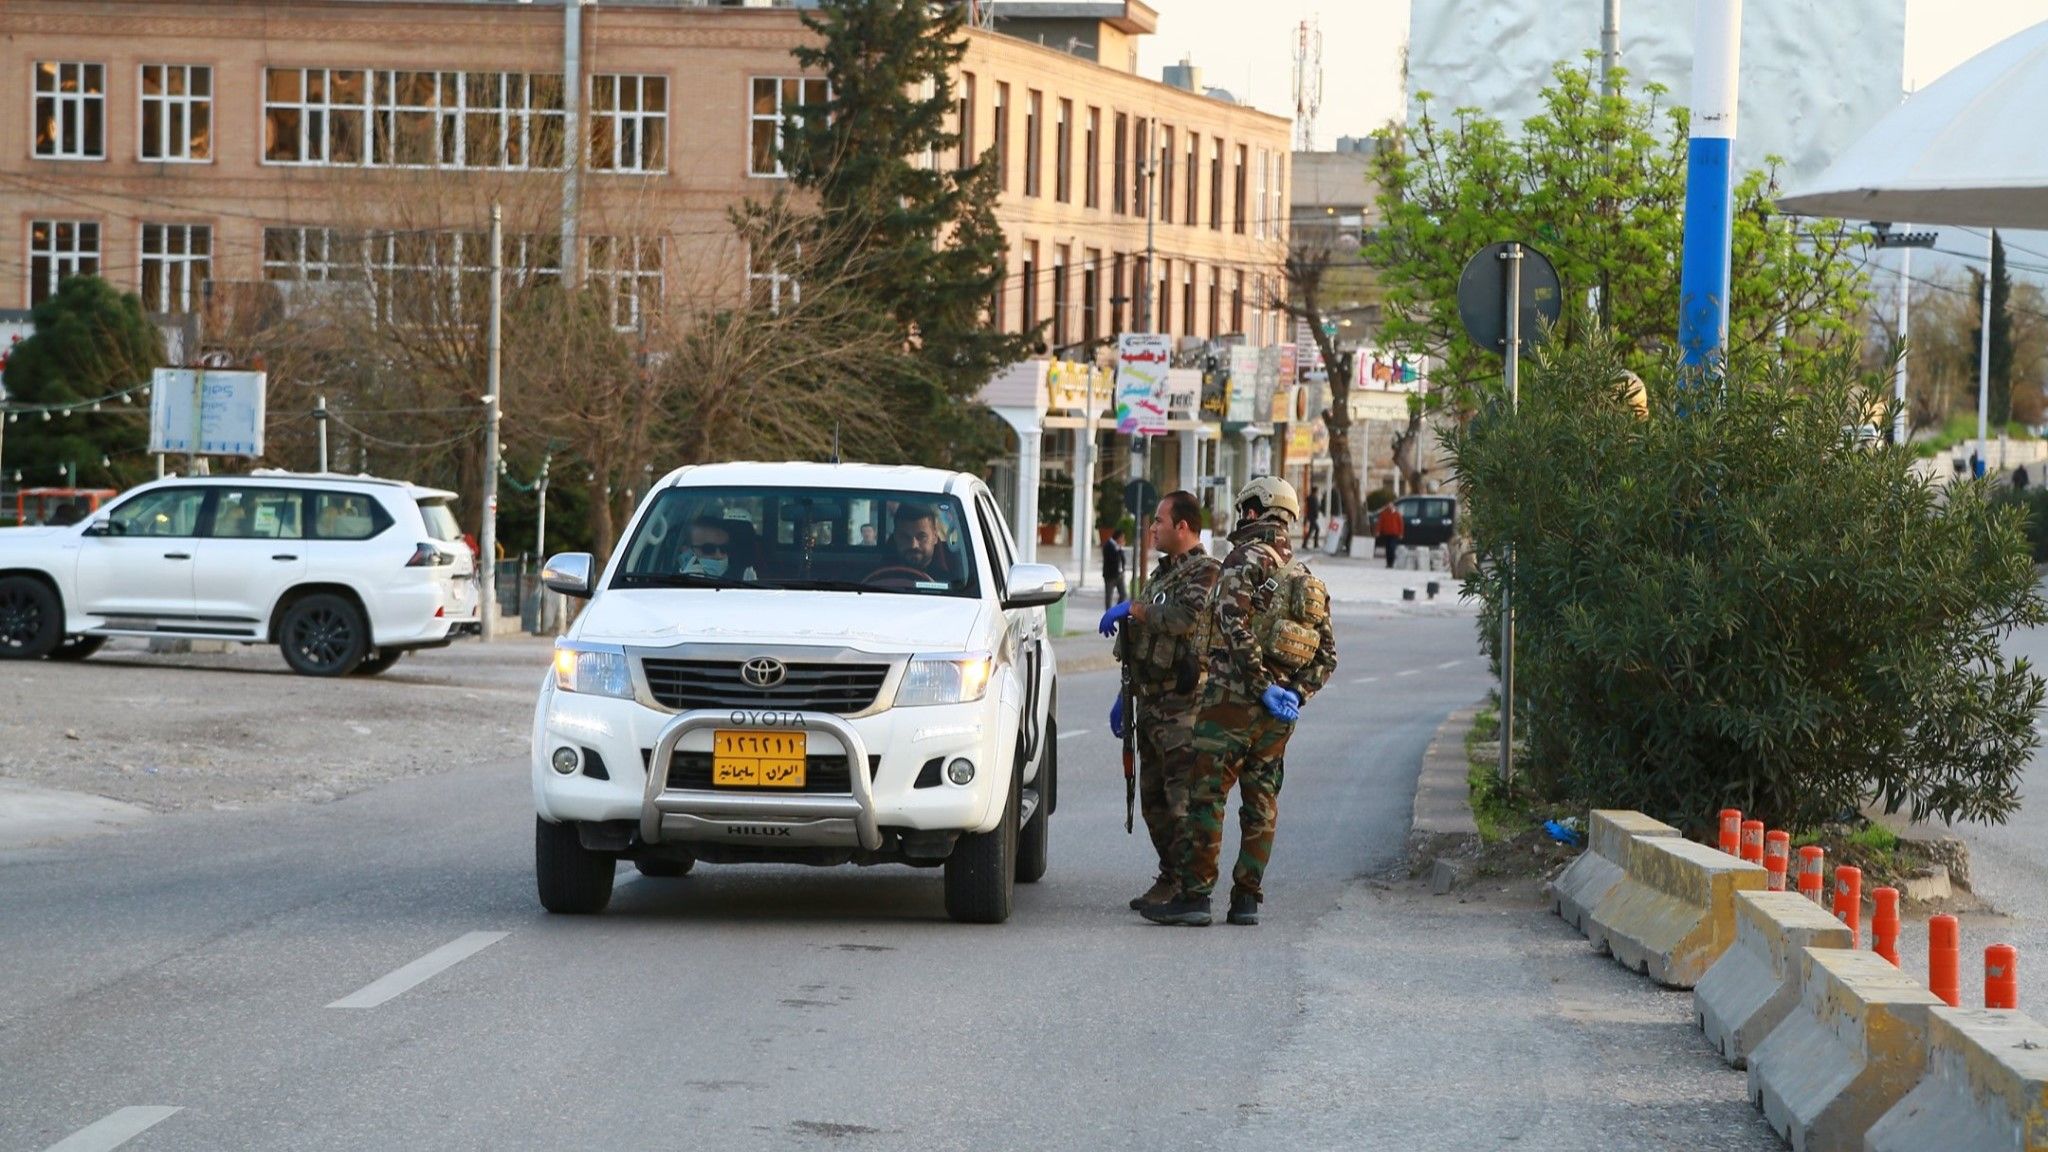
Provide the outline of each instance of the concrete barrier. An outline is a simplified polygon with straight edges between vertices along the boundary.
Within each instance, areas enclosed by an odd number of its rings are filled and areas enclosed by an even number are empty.
[[[1620,883],[1625,874],[1628,843],[1637,836],[1679,837],[1679,830],[1633,810],[1596,810],[1591,813],[1588,830],[1588,849],[1573,861],[1548,887],[1554,908],[1567,923],[1584,933],[1586,915]]]
[[[1858,1152],[1867,1131],[1918,1083],[1925,1065],[1927,1020],[1939,1001],[1912,977],[1870,952],[1807,948],[1799,953],[1800,1004],[1749,1056],[1748,1091],[1774,1129],[1798,1152]],[[1943,1141],[1930,1147],[1948,1149]]]
[[[1929,1149],[1957,1152],[2039,1152],[2048,1148],[2048,1027],[2018,1012],[2006,1010],[1959,1009],[1937,1006],[1928,1011],[1926,1068],[1920,1082],[1870,1129],[1863,1144],[1864,1152],[1924,1152]]]
[[[1745,1069],[1750,1054],[1799,1003],[1798,960],[1803,947],[1848,949],[1854,945],[1848,927],[1798,893],[1741,891],[1735,894],[1735,942],[1696,984],[1695,992],[1696,1017],[1705,1036],[1731,1066]]]
[[[1766,878],[1762,867],[1680,838],[1641,836],[1629,841],[1625,879],[1600,900],[1586,920],[1588,940],[1610,952],[1617,961],[1668,987],[1690,989],[1735,941],[1734,898],[1736,891],[1763,891]]]

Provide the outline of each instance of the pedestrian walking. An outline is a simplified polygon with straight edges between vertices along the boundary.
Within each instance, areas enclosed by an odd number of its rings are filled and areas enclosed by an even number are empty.
[[[2016,468],[2012,475],[2012,487],[2017,491],[2024,491],[2030,483],[2030,478],[2025,466],[2021,465]]]
[[[1376,521],[1376,546],[1384,550],[1386,555],[1386,566],[1390,569],[1394,567],[1397,550],[1404,532],[1404,519],[1396,503],[1390,501],[1380,509]]]
[[[1109,715],[1112,735],[1122,740],[1127,725],[1133,725],[1139,760],[1139,795],[1142,814],[1155,852],[1157,868],[1151,887],[1129,903],[1134,910],[1169,900],[1175,893],[1173,849],[1187,811],[1188,781],[1195,759],[1193,737],[1205,669],[1205,622],[1222,564],[1201,549],[1201,505],[1191,493],[1175,490],[1160,500],[1150,526],[1153,545],[1163,555],[1145,584],[1145,599],[1114,606],[1103,615],[1098,629],[1105,636],[1117,634],[1119,660],[1130,662],[1135,716],[1125,716],[1121,694]]]
[[[1321,523],[1323,516],[1323,494],[1311,486],[1305,501],[1305,521],[1302,527],[1303,548],[1319,547],[1322,533]]]
[[[1322,688],[1337,667],[1326,588],[1293,557],[1289,530],[1301,513],[1293,488],[1278,478],[1260,477],[1247,484],[1238,497],[1239,520],[1212,599],[1207,676],[1194,729],[1195,763],[1190,774],[1188,810],[1174,848],[1176,893],[1171,901],[1139,909],[1146,919],[1161,924],[1205,926],[1211,923],[1211,894],[1217,881],[1223,817],[1233,785],[1239,790],[1240,853],[1233,871],[1228,920],[1235,925],[1256,925],[1274,839],[1286,748],[1303,704]]]
[[[1101,547],[1102,572],[1105,592],[1105,608],[1111,607],[1129,598],[1125,578],[1126,551],[1121,528],[1104,534]]]

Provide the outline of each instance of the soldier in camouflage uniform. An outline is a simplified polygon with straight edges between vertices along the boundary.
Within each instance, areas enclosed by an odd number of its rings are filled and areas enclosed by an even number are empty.
[[[1136,717],[1124,717],[1121,695],[1111,713],[1111,733],[1122,739],[1125,724],[1134,721],[1139,758],[1139,793],[1142,813],[1157,855],[1158,868],[1152,887],[1129,903],[1134,910],[1170,899],[1175,893],[1173,850],[1187,806],[1187,781],[1194,762],[1193,733],[1204,670],[1205,629],[1211,593],[1222,568],[1219,562],[1201,549],[1199,501],[1186,491],[1175,491],[1160,500],[1150,525],[1153,545],[1164,555],[1144,587],[1143,600],[1117,605],[1103,616],[1100,629],[1107,636],[1122,622],[1117,654],[1131,660]]]
[[[1251,481],[1239,495],[1240,521],[1214,595],[1208,673],[1193,737],[1198,758],[1190,779],[1189,807],[1175,851],[1177,893],[1172,900],[1140,909],[1148,921],[1201,927],[1211,923],[1211,894],[1216,883],[1226,801],[1234,783],[1240,790],[1241,851],[1235,867],[1228,920],[1234,924],[1257,924],[1264,872],[1271,855],[1285,752],[1302,704],[1326,684],[1337,663],[1325,589],[1294,562],[1288,530],[1300,512],[1299,500],[1285,481],[1264,477]]]

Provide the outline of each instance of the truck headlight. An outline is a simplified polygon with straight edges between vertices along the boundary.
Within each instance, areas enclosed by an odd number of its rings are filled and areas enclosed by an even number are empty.
[[[896,697],[895,707],[907,707],[966,703],[980,700],[985,695],[993,668],[993,657],[987,652],[917,657],[910,661]]]
[[[556,686],[559,691],[631,699],[634,693],[625,655],[622,649],[558,643],[554,659]]]

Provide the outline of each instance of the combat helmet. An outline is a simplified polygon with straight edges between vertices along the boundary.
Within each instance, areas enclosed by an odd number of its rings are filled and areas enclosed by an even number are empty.
[[[1295,490],[1285,479],[1271,476],[1262,476],[1250,480],[1236,495],[1235,506],[1241,509],[1247,505],[1257,503],[1265,513],[1283,512],[1289,521],[1299,521],[1301,514],[1301,505]]]

